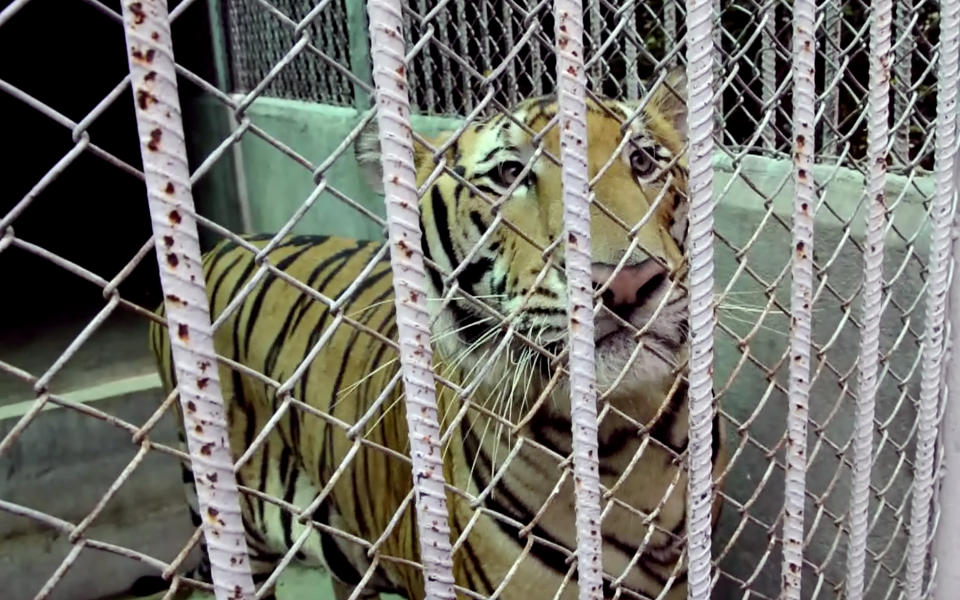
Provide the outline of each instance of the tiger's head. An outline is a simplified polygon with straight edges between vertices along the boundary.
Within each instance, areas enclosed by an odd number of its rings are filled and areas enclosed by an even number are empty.
[[[434,320],[435,348],[443,362],[465,360],[469,364],[491,356],[506,334],[498,319],[478,305],[477,298],[503,315],[515,315],[514,331],[521,335],[510,341],[506,358],[516,365],[532,341],[558,354],[567,340],[567,292],[564,271],[563,214],[557,101],[547,97],[525,100],[507,113],[467,125],[457,138],[446,132],[431,141],[432,149],[415,143],[417,182],[421,189],[429,182],[420,202],[424,255],[442,268],[442,274],[428,268],[434,299],[449,295],[450,302],[430,300]],[[596,303],[604,306],[594,313],[598,391],[628,396],[669,387],[686,353],[687,321],[684,248],[687,228],[686,113],[684,72],[676,69],[643,100],[633,103],[611,100],[587,101],[588,159],[594,201],[591,210],[593,273]],[[367,169],[370,182],[382,190],[379,144],[375,127],[371,126],[357,139],[357,160]],[[484,377],[495,381],[503,378],[503,369],[492,369]],[[439,160],[444,159],[447,167],[435,174]]]

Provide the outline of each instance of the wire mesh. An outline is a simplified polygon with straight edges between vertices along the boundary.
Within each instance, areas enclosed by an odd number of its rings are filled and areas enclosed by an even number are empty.
[[[950,273],[946,251],[954,207],[952,106],[955,100],[956,6],[925,1],[812,3],[756,2],[586,2],[582,8],[583,47],[571,65],[558,59],[564,24],[548,1],[372,3],[402,27],[390,59],[404,47],[407,62],[390,66],[355,50],[368,44],[366,17],[346,0],[221,2],[228,41],[229,90],[182,62],[175,66],[180,84],[231,114],[232,129],[192,157],[190,183],[201,186],[242,149],[260,148],[286,173],[310,179],[310,189],[268,234],[248,236],[202,210],[194,216],[202,232],[224,240],[205,260],[219,367],[232,413],[230,437],[257,591],[242,597],[284,596],[283,580],[301,563],[332,572],[340,599],[394,591],[414,597],[575,597],[580,582],[598,576],[594,597],[651,598],[814,598],[932,598],[931,524],[940,505],[930,500],[939,466],[933,452],[942,405],[945,327],[936,305]],[[131,88],[131,78],[118,78],[76,122],[25,83],[0,77],[0,92],[69,132],[71,145],[0,218],[0,252],[34,256],[94,285],[103,300],[65,349],[38,369],[24,368],[15,355],[0,355],[0,373],[30,386],[33,397],[3,430],[0,460],[10,460],[54,406],[124,433],[130,458],[103,478],[104,492],[70,519],[14,493],[0,492],[0,511],[61,533],[62,559],[24,597],[83,597],[70,578],[90,553],[106,552],[139,563],[167,597],[182,588],[213,589],[194,566],[202,530],[188,527],[168,556],[94,536],[110,506],[158,454],[189,464],[189,454],[155,432],[179,399],[168,392],[139,421],[65,396],[57,378],[121,309],[144,323],[165,320],[117,290],[155,245],[145,237],[115,274],[97,275],[61,249],[50,250],[13,232],[81,156],[91,155],[122,174],[144,180],[142,167],[101,143],[90,127]],[[586,90],[582,114],[589,168],[592,263],[575,286],[573,242],[562,225],[563,122],[548,102],[515,105],[563,86],[561,74],[582,64]],[[573,437],[572,369],[582,368],[568,339],[566,302],[580,292],[598,330],[630,338],[615,352],[594,336],[596,432]],[[346,134],[323,151],[271,128],[258,107],[273,97],[351,108]],[[375,232],[392,231],[389,244],[306,236],[337,205]],[[586,483],[576,447],[598,467],[596,532],[575,526],[576,498]],[[393,213],[355,191],[351,177],[378,165]],[[414,173],[391,179],[396,144],[412,111]],[[411,393],[410,360],[434,367],[435,408]],[[402,344],[404,327],[432,340],[433,358]],[[8,30],[28,3],[15,1],[0,12],[0,39]],[[123,33],[120,12],[92,0],[88,7]],[[419,127],[431,116],[455,117],[442,137]],[[494,148],[484,131],[491,123],[517,137]],[[653,114],[663,116],[681,137],[654,133]],[[698,76],[678,86],[667,69],[677,65]],[[617,389],[648,390],[645,402],[627,402]],[[578,536],[604,542],[600,553],[578,548]],[[589,555],[598,558],[597,572],[577,567]],[[174,22],[194,4],[183,1],[171,11]],[[688,122],[669,112],[688,101]],[[636,309],[622,294],[650,296]],[[430,324],[413,328],[403,309]],[[617,191],[639,189],[628,206]],[[261,229],[259,206],[245,218]],[[711,330],[713,357],[700,351]],[[391,104],[408,93],[411,107]]]

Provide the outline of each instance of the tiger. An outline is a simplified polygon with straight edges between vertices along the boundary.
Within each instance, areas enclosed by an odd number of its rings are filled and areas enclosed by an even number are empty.
[[[557,98],[548,96],[526,99],[508,110],[429,139],[431,147],[415,144],[416,181],[422,192],[419,208],[435,371],[448,385],[437,383],[454,577],[458,597],[480,596],[527,600],[577,597],[570,402],[563,360],[568,321],[562,237],[564,233]],[[281,383],[306,365],[290,392],[311,411],[291,406],[237,474],[238,484],[284,501],[282,505],[253,494],[240,495],[254,581],[260,585],[303,535],[295,560],[330,573],[336,597],[371,598],[387,592],[415,600],[425,595],[411,483],[407,426],[397,351],[393,275],[385,242],[293,234],[274,244],[265,261],[331,300],[352,293],[335,310],[271,272],[256,284],[214,334],[217,353]],[[686,81],[684,71],[675,69],[638,102],[589,96],[586,101],[587,155],[592,183],[591,228],[594,289],[601,309],[595,313],[595,351],[600,479],[605,491],[601,528],[604,597],[685,599],[687,593],[684,542],[686,507],[687,386],[684,380],[688,338],[685,246],[687,240]],[[279,406],[274,386],[221,364],[220,374],[234,458],[244,453]],[[222,241],[203,257],[211,314],[218,317],[259,269],[254,255],[272,242],[269,234]],[[355,138],[355,158],[373,187],[383,194],[379,140],[374,120]],[[167,328],[155,322],[149,333],[167,394],[176,387]],[[718,410],[713,417],[713,477],[718,478],[727,462]],[[308,508],[326,487],[329,493],[304,523],[288,507]],[[722,505],[717,494],[710,511],[715,526]],[[191,500],[194,525],[200,524],[195,497]],[[205,552],[198,573],[210,575]],[[329,336],[315,356],[309,357],[322,336]],[[445,159],[447,168],[435,173],[438,158]],[[358,422],[361,435],[347,434]]]

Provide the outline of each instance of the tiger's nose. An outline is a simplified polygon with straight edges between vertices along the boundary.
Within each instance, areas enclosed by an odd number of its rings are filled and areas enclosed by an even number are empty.
[[[594,263],[592,270],[594,289],[599,289],[609,282],[601,297],[603,304],[617,314],[626,319],[633,310],[643,305],[660,286],[666,277],[667,273],[665,268],[657,261],[651,258],[636,265],[626,265],[615,272],[615,265],[608,265],[600,263]]]

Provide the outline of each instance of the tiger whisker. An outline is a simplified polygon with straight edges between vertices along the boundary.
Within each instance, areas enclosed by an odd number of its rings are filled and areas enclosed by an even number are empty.
[[[395,356],[350,385],[339,392],[338,397],[354,390],[365,381],[379,372],[398,361],[399,357]],[[469,328],[476,326],[493,319],[493,317],[487,317],[457,328],[439,333],[431,337],[431,344],[439,341],[451,335],[460,333]]]
[[[759,324],[757,322],[746,319],[735,317],[730,315],[726,315],[725,320],[728,320],[758,327],[760,329],[785,337],[789,337],[789,333],[775,329],[765,325]]]
[[[356,317],[372,309],[388,304],[392,304],[396,301],[391,297],[390,299],[384,300],[370,304],[353,312],[348,314],[349,317]],[[475,299],[490,299],[506,297],[506,294],[491,294],[487,295],[471,296]],[[435,302],[446,301],[448,298],[440,297],[427,297],[426,302]],[[465,296],[453,296],[448,300],[471,300]]]

